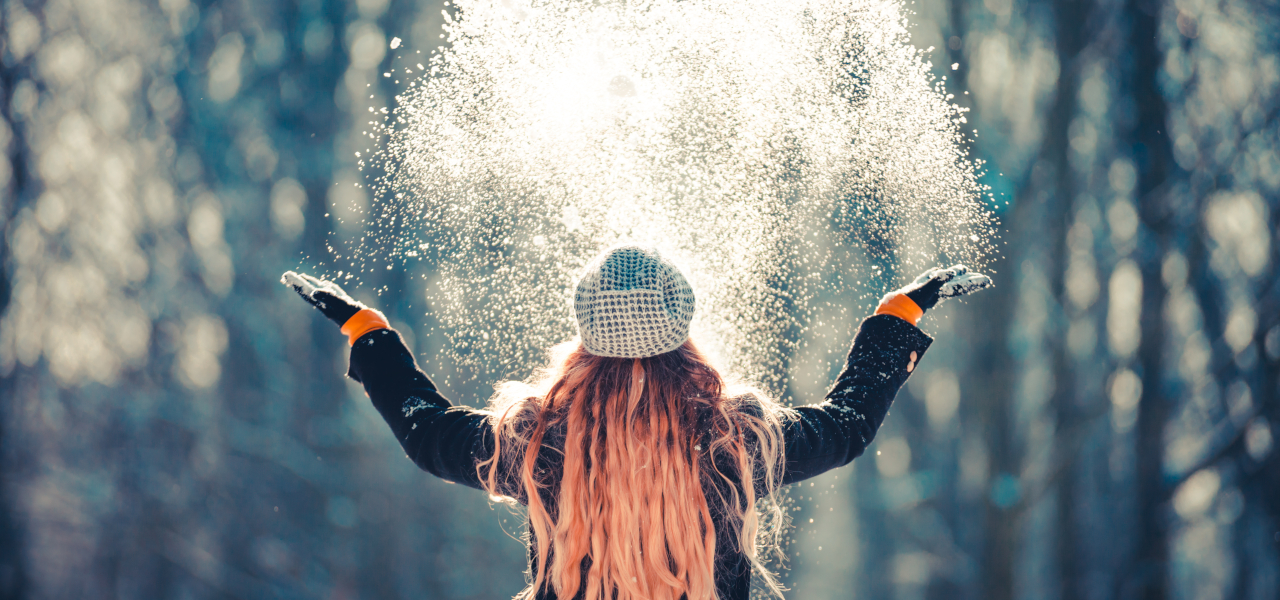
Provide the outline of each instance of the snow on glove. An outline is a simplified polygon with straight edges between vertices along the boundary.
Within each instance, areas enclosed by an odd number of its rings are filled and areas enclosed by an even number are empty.
[[[958,264],[948,268],[931,268],[919,276],[910,284],[885,296],[875,314],[893,314],[915,324],[927,309],[933,308],[942,299],[964,295],[993,286],[991,279],[985,275],[977,273],[969,273],[967,267]]]
[[[371,331],[390,328],[386,318],[379,311],[369,308],[352,298],[335,283],[308,275],[288,271],[283,274],[280,282],[293,288],[303,299],[316,308],[325,316],[339,325],[343,334],[347,335],[352,346],[359,337]]]

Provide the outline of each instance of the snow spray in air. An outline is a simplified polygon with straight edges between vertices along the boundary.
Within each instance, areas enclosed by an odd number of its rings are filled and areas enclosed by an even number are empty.
[[[426,287],[432,310],[445,326],[456,358],[477,365],[486,377],[525,373],[541,361],[545,347],[575,336],[570,290],[581,268],[602,249],[623,241],[654,245],[680,265],[696,289],[698,305],[692,337],[731,373],[780,393],[786,358],[820,301],[862,310],[892,282],[936,264],[963,262],[980,269],[991,252],[993,228],[961,131],[965,118],[931,74],[922,52],[910,46],[901,6],[893,0],[459,0],[444,25],[451,45],[437,53],[380,124],[386,143],[369,163],[381,169],[364,245],[354,260],[427,260],[434,274]]]

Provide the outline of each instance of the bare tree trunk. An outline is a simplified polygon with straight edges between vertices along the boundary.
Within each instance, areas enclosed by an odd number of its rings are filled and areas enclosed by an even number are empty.
[[[972,363],[961,373],[962,389],[982,390],[971,398],[977,405],[975,422],[965,423],[964,431],[974,431],[984,441],[987,453],[988,491],[992,475],[1016,472],[1018,462],[1015,457],[1011,414],[1014,391],[1013,366],[1005,349],[1011,324],[1008,318],[1016,304],[1016,285],[1009,275],[1015,262],[1006,257],[1018,253],[1012,249],[996,258],[989,267],[998,283],[974,308],[979,312],[974,319],[961,321],[955,326],[958,339],[984,341],[975,345]],[[981,537],[972,541],[981,545],[981,554],[978,558],[979,580],[974,598],[989,600],[1012,600],[1014,592],[1013,566],[1016,543],[1016,528],[1008,510],[993,503],[989,493],[984,493],[979,500],[982,512]],[[968,89],[969,68],[967,36],[969,28],[969,0],[948,0],[949,35],[947,42],[948,57],[957,68],[949,73],[949,87],[956,91],[955,103],[976,112],[971,96],[959,93]],[[1009,232],[1018,230],[1015,225],[1026,211],[1019,201],[1005,217],[1002,229]],[[1012,245],[1018,243],[1012,235],[1005,235]],[[970,114],[970,121],[977,122],[976,115]]]
[[[1133,59],[1131,70],[1132,95],[1137,111],[1136,122],[1131,137],[1133,158],[1138,171],[1136,196],[1142,229],[1136,256],[1141,274],[1142,290],[1138,366],[1143,385],[1137,411],[1136,437],[1137,518],[1135,556],[1122,597],[1146,600],[1162,600],[1168,596],[1168,493],[1164,479],[1164,430],[1171,413],[1171,404],[1165,393],[1165,343],[1164,306],[1167,293],[1162,278],[1162,264],[1169,245],[1171,223],[1167,200],[1171,173],[1174,169],[1166,126],[1167,106],[1157,81],[1163,58],[1157,40],[1162,3],[1157,0],[1127,0],[1126,8],[1131,20],[1129,44]]]
[[[1012,429],[1012,407],[1014,399],[1014,369],[1007,351],[1007,341],[1012,323],[1009,317],[1016,305],[1017,287],[1010,275],[1014,262],[1007,257],[1019,253],[1012,248],[999,256],[988,266],[998,284],[974,307],[978,312],[975,318],[957,323],[958,338],[986,341],[973,348],[972,361],[961,376],[965,382],[961,389],[983,390],[973,396],[977,421],[971,426],[986,445],[989,492],[992,478],[1017,472],[1019,464]],[[997,505],[988,492],[980,498],[982,513],[982,534],[977,597],[986,600],[1012,600],[1014,593],[1013,567],[1016,544],[1016,525],[1008,506]],[[949,0],[948,6],[951,35],[947,42],[949,55],[958,68],[949,75],[950,86],[957,91],[967,89],[968,64],[965,38],[969,28],[967,0]],[[1025,203],[1017,200],[1004,220],[1002,229],[1007,232],[1020,231],[1016,224],[1025,221]],[[969,96],[957,94],[956,103],[974,110]],[[1005,235],[1011,245],[1019,243],[1013,235]]]
[[[0,600],[15,599],[25,597],[25,584],[21,530],[14,518],[14,513],[10,503],[12,490],[9,478],[9,440],[7,436],[8,416],[18,392],[17,372],[0,375],[0,420]],[[14,131],[17,120],[13,114],[12,98],[14,85],[25,75],[25,68],[5,63],[0,72],[0,127],[7,127],[15,149],[14,154],[21,154],[23,150],[22,138]],[[16,201],[28,180],[27,174],[20,169],[13,169],[8,187],[0,181],[0,197],[8,197],[7,201],[0,200],[0,230],[6,239],[11,232],[9,226],[17,212]],[[8,243],[0,242],[0,315],[4,314],[10,302],[12,291],[9,248]],[[23,162],[15,156],[5,155],[0,160],[10,160],[10,164],[19,165]]]
[[[1056,46],[1060,68],[1053,104],[1049,116],[1044,156],[1055,168],[1054,192],[1043,196],[1054,205],[1047,207],[1051,230],[1046,232],[1052,241],[1049,263],[1052,270],[1052,293],[1059,311],[1050,332],[1051,355],[1054,389],[1050,402],[1055,414],[1056,428],[1054,455],[1065,464],[1057,487],[1055,547],[1061,598],[1067,600],[1083,597],[1079,531],[1080,518],[1077,512],[1077,463],[1079,454],[1065,433],[1075,430],[1081,420],[1074,369],[1068,354],[1066,333],[1070,319],[1066,277],[1069,259],[1068,234],[1073,222],[1077,181],[1070,159],[1069,129],[1077,112],[1080,81],[1080,56],[1086,44],[1086,26],[1091,7],[1089,0],[1055,0]]]
[[[1242,459],[1251,467],[1243,484],[1248,500],[1258,500],[1258,507],[1270,522],[1264,523],[1266,534],[1272,537],[1272,552],[1280,553],[1280,462],[1280,340],[1273,339],[1269,348],[1266,339],[1272,335],[1280,336],[1280,318],[1280,279],[1273,278],[1261,289],[1255,308],[1259,316],[1254,341],[1259,350],[1260,361],[1257,381],[1258,401],[1260,408],[1257,427],[1267,427],[1271,437],[1270,451],[1256,460],[1252,457]],[[1271,222],[1268,229],[1274,233],[1280,225],[1280,205],[1271,205]],[[1270,263],[1274,270],[1280,263],[1280,240],[1273,239]],[[1280,584],[1272,580],[1272,592],[1280,592]],[[1243,576],[1237,579],[1243,584],[1247,581]],[[1268,574],[1264,572],[1256,574],[1261,578]],[[1276,571],[1273,565],[1271,573]]]
[[[973,396],[978,405],[980,437],[987,441],[988,473],[994,477],[1008,476],[1018,471],[1019,462],[1012,430],[1015,374],[1007,348],[1013,310],[1016,303],[1016,284],[1006,276],[1005,284],[994,287],[980,305],[979,314],[964,327],[981,328],[984,323],[992,326],[985,333],[989,342],[975,349],[972,363],[966,371],[971,384],[963,388],[983,390],[982,394]],[[980,564],[981,592],[979,597],[988,600],[1011,600],[1013,596],[1013,566],[1016,547],[1016,529],[1011,507],[997,504],[989,493],[983,499],[983,518],[985,534]],[[992,265],[992,270],[998,274],[1009,272],[1010,260],[1002,259]],[[1020,210],[1015,207],[1010,218],[1010,224],[1017,224]],[[979,332],[959,331],[962,336],[977,336]]]

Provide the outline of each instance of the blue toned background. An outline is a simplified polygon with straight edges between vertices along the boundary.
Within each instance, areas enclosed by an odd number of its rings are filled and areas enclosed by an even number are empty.
[[[478,494],[417,472],[345,372],[345,340],[276,281],[285,269],[338,269],[328,247],[361,239],[369,198],[355,154],[372,146],[366,125],[406,85],[385,74],[440,45],[443,4],[428,1],[4,0],[0,5],[0,263],[0,598],[504,598],[522,589],[522,520]],[[783,573],[795,599],[1019,598],[1274,599],[1280,592],[1280,289],[1280,226],[1280,7],[1254,0],[918,0],[909,4],[913,38],[968,115],[972,153],[983,159],[1004,246],[992,263],[997,287],[964,304],[945,305],[921,325],[939,339],[900,397],[871,451],[853,466],[789,490],[794,528]],[[385,310],[431,374],[459,401],[479,406],[492,388],[441,354],[446,338],[425,308],[422,273],[387,271],[366,275],[352,294]],[[814,337],[788,364],[791,397],[809,399],[822,394],[846,342]]]

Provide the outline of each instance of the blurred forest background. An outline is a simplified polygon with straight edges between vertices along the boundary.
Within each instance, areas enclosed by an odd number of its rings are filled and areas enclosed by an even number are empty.
[[[368,114],[403,87],[385,76],[398,57],[439,45],[444,5],[436,0],[199,0],[4,0],[0,12],[0,262],[0,598],[506,598],[523,587],[522,522],[478,493],[428,477],[412,466],[346,371],[345,339],[277,282],[281,271],[326,260],[328,243],[361,237],[360,212],[369,202],[355,164]],[[938,340],[864,459],[790,491],[796,525],[784,578],[797,599],[1274,599],[1280,596],[1280,293],[1280,243],[1280,5],[1267,0],[918,0],[909,4],[914,36],[977,130],[970,150],[985,161],[1006,244],[994,267],[998,287],[965,304],[946,305],[921,325]],[[369,274],[354,294],[383,308],[453,398],[478,406],[491,383],[454,376],[415,272]],[[793,360],[793,397],[814,399],[833,374],[813,371],[846,348],[813,344]]]

